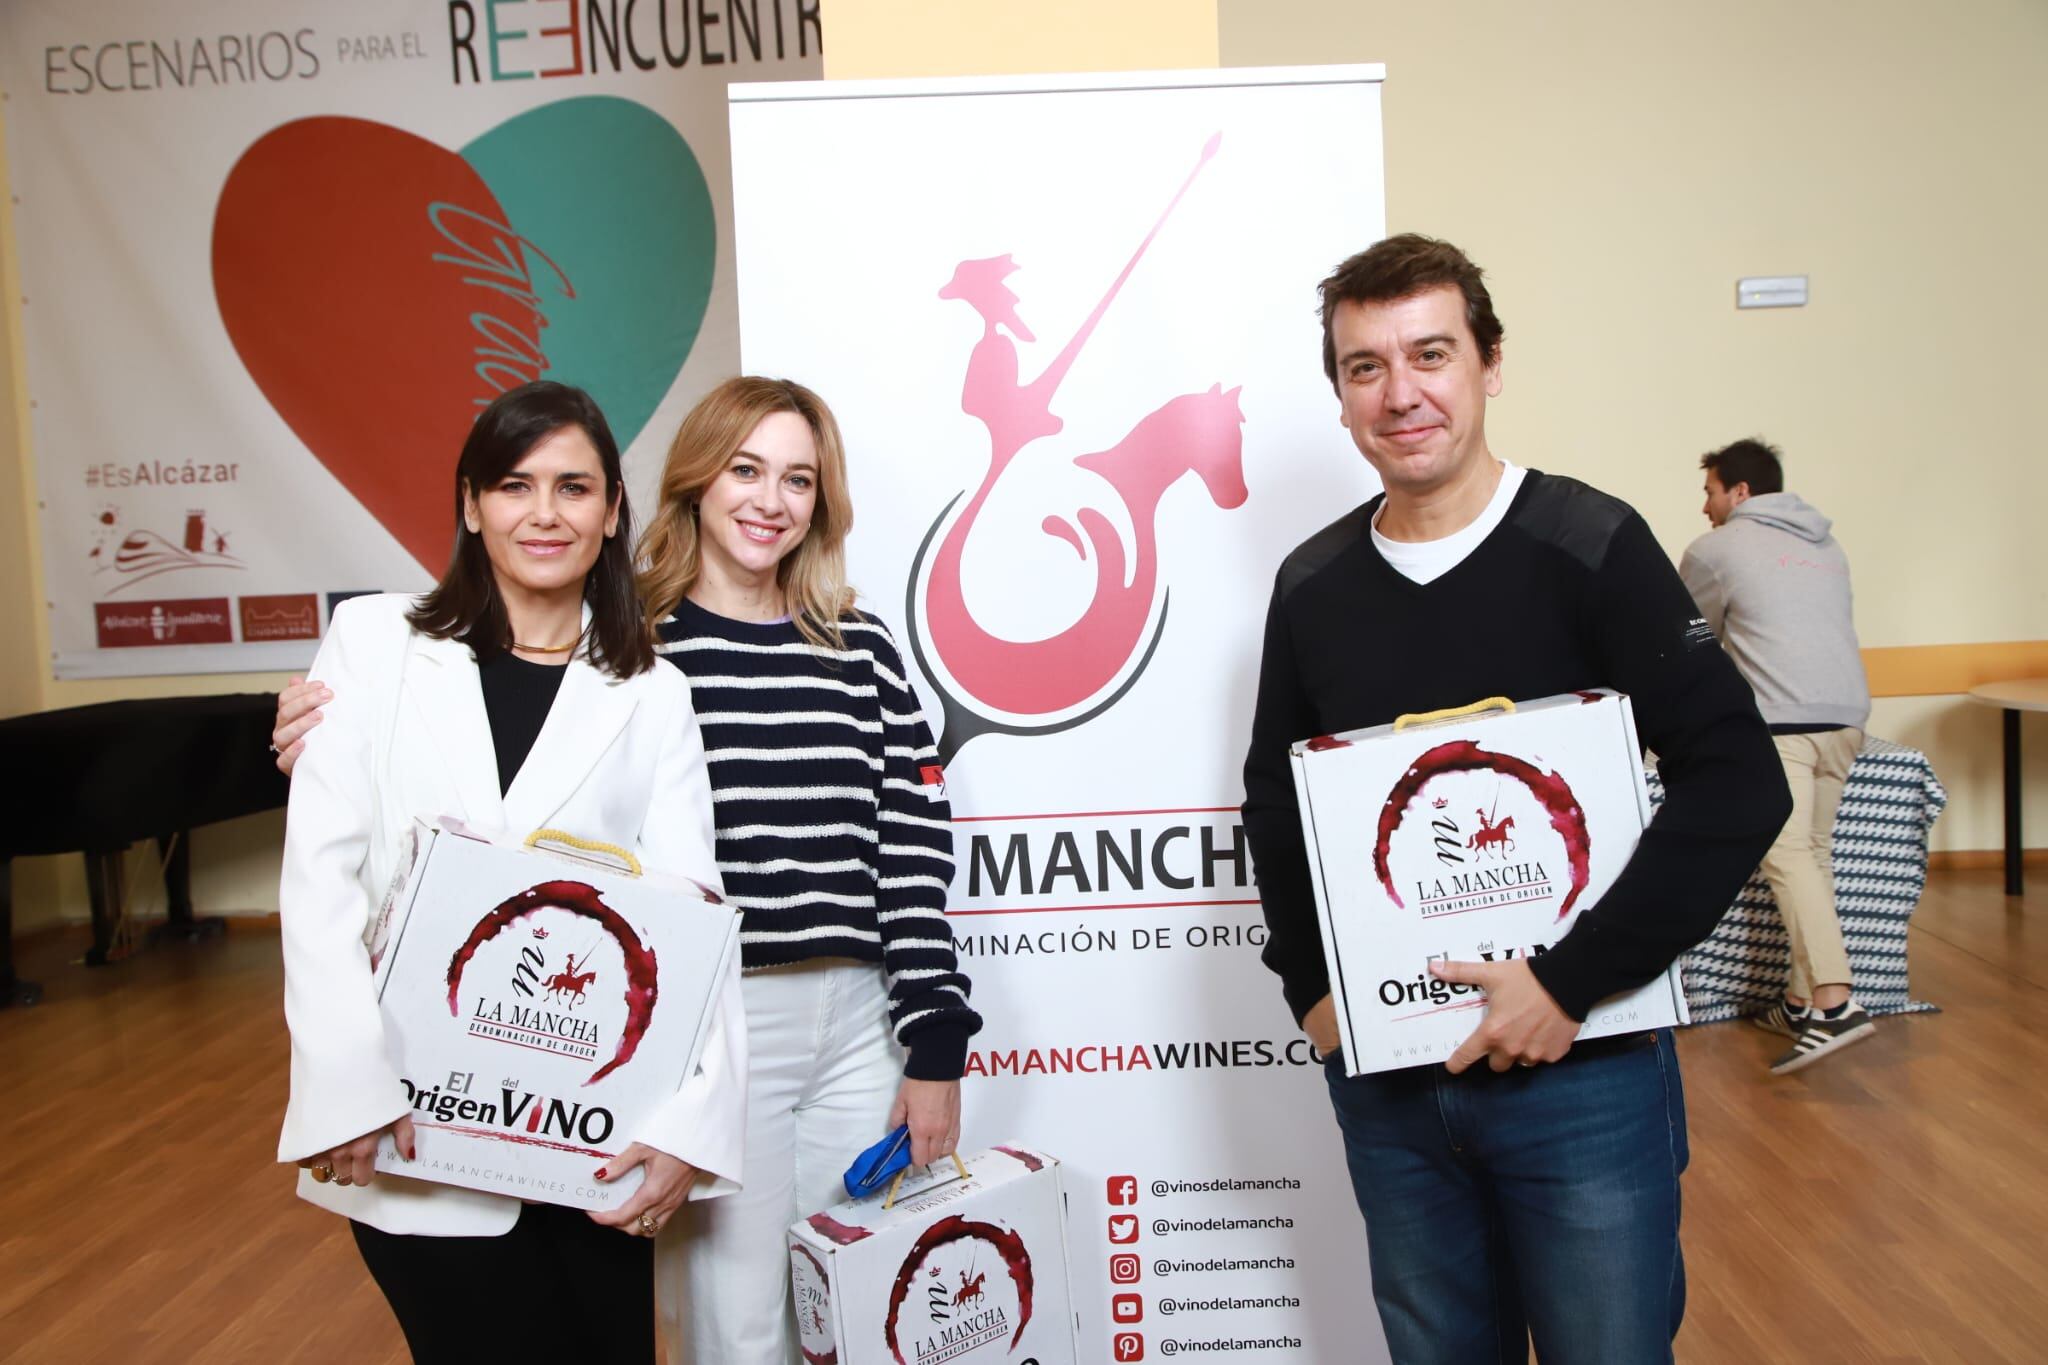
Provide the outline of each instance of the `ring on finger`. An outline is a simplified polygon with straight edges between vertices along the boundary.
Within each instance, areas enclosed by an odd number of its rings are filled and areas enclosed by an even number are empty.
[[[315,1183],[327,1183],[334,1178],[335,1172],[331,1164],[324,1163],[316,1163],[309,1168],[309,1172]]]
[[[658,1234],[660,1225],[651,1213],[644,1211],[638,1217],[638,1231],[644,1236],[652,1238]]]

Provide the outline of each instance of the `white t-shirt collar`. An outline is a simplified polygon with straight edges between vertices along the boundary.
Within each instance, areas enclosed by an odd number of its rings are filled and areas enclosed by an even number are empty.
[[[1419,584],[1428,584],[1457,566],[1502,522],[1528,471],[1505,460],[1499,482],[1486,507],[1471,523],[1447,536],[1426,542],[1404,542],[1387,539],[1379,530],[1379,513],[1375,514],[1371,528],[1372,543],[1385,560],[1402,575]]]

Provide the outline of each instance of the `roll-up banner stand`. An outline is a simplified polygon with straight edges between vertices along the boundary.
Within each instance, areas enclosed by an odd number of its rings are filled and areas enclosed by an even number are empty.
[[[798,378],[833,405],[848,442],[856,520],[849,555],[855,585],[902,642],[939,739],[957,827],[953,930],[987,1023],[968,1060],[965,1148],[1018,1138],[1064,1162],[1082,1359],[1129,1362],[1192,1354],[1261,1361],[1384,1361],[1358,1217],[1321,1071],[1259,959],[1264,929],[1237,809],[1265,608],[1286,551],[1376,490],[1321,370],[1316,284],[1339,261],[1385,233],[1378,66],[902,82],[735,85],[730,92],[742,355],[747,371]]]

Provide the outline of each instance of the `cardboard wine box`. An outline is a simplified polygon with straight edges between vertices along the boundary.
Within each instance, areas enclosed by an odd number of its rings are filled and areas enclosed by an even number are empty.
[[[417,1160],[399,1159],[388,1135],[379,1149],[378,1170],[591,1210],[619,1206],[640,1183],[640,1170],[601,1186],[590,1176],[624,1147],[644,1118],[675,1092],[697,1064],[737,942],[739,913],[690,880],[636,872],[485,838],[452,821],[415,822],[391,888],[369,932],[372,969],[395,1065],[412,1098]]]
[[[1356,1075],[1444,1061],[1480,1023],[1486,1000],[1477,988],[1437,981],[1428,970],[1432,960],[1499,961],[1539,954],[1558,943],[1623,870],[1650,818],[1639,745],[1628,698],[1612,691],[1588,691],[1519,704],[1510,712],[1382,726],[1298,742],[1290,751],[1347,1073]],[[1663,976],[1593,1008],[1578,1037],[1584,1039],[1686,1023],[1685,998],[1675,963]]]
[[[846,1202],[793,1224],[789,1231],[792,1281],[803,1356],[814,1365],[1001,1365],[1030,1359],[1041,1365],[1070,1365],[1077,1360],[1060,1162],[1045,1154],[1011,1143],[963,1157],[965,1180],[945,1161],[907,1180],[888,1209],[882,1193]]]

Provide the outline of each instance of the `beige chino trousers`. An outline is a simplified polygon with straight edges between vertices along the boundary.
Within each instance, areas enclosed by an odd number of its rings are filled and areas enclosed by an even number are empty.
[[[1786,993],[1792,997],[1810,1002],[1816,986],[1854,984],[1835,905],[1831,855],[1834,824],[1846,779],[1863,742],[1863,731],[1848,728],[1805,734],[1773,735],[1793,795],[1793,812],[1763,860],[1762,869],[1774,893],[1790,939],[1790,975]]]

